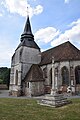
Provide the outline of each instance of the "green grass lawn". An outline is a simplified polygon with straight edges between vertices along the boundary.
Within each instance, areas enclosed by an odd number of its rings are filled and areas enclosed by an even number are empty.
[[[44,106],[38,105],[36,100],[30,99],[16,99],[12,98],[14,99],[8,98],[0,98],[0,120],[80,120],[80,99],[74,99],[72,100],[72,104],[69,104],[65,106],[57,108],[55,108]]]

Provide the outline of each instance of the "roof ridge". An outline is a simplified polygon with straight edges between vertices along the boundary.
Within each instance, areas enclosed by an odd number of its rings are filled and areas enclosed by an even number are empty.
[[[76,45],[74,45],[69,41],[67,41],[63,43],[54,47],[49,49],[42,52],[40,53],[44,53],[54,49],[63,45],[68,43],[69,44],[75,47],[78,51],[79,49],[76,47],[74,46]]]
[[[80,60],[80,50],[76,47],[69,41],[66,42],[55,47],[41,53],[42,57],[41,55],[41,61],[40,65],[43,65],[48,64],[52,62],[52,58],[54,55],[55,61],[59,62],[60,61],[76,60]]]

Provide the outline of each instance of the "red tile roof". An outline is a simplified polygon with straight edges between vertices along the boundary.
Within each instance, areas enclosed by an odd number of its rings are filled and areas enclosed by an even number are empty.
[[[54,57],[54,60],[58,62],[59,61],[63,61],[76,60],[80,60],[80,50],[78,49],[72,44],[68,41],[69,42],[66,42],[58,46],[43,52],[42,53],[41,55],[42,57],[40,65],[44,65],[48,64],[52,62],[52,57]]]

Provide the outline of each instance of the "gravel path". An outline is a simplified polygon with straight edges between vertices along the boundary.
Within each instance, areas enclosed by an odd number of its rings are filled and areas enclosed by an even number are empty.
[[[0,90],[0,98],[14,98],[27,99],[31,97],[29,97],[24,96],[18,97],[9,96],[9,90]],[[75,95],[77,96],[67,96],[67,98],[80,98],[80,95]],[[41,96],[37,97],[32,97],[30,98],[40,99],[44,97],[45,96]]]

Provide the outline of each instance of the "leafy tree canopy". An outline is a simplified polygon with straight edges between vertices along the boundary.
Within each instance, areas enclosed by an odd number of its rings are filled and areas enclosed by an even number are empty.
[[[9,87],[10,75],[10,68],[4,67],[0,67],[0,84],[7,84],[8,88]]]

